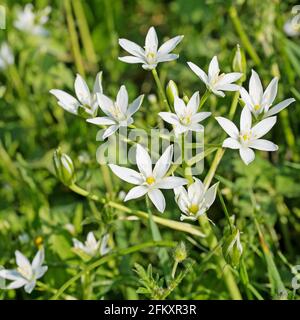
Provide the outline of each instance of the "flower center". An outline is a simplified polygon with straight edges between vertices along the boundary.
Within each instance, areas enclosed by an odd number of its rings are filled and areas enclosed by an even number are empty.
[[[191,116],[187,115],[185,116],[180,118],[180,122],[184,125],[189,125],[191,122]]]
[[[156,53],[151,51],[147,53],[146,56],[149,64],[152,64],[156,62]]]
[[[198,212],[199,208],[200,207],[196,204],[192,204],[188,209],[190,213],[195,214]]]
[[[148,185],[151,185],[155,182],[155,178],[152,176],[150,176],[146,178],[146,181]]]
[[[125,120],[126,117],[125,116],[121,111],[117,105],[114,105],[111,110],[111,113],[114,118],[119,121]]]
[[[249,142],[249,141],[251,137],[251,132],[247,132],[245,133],[241,133],[240,135],[240,139],[241,143],[244,143],[242,144]]]
[[[257,105],[254,106],[254,110],[257,111],[261,108],[261,106],[257,104]]]
[[[28,280],[31,279],[32,275],[32,271],[31,268],[27,267],[24,267],[20,268],[20,266],[17,270],[22,276]]]

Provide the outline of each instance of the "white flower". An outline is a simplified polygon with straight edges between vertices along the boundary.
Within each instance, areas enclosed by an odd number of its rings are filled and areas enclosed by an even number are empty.
[[[121,47],[132,55],[132,56],[119,57],[119,61],[120,60],[124,62],[133,64],[138,63],[142,63],[142,67],[147,70],[150,70],[156,68],[157,64],[161,62],[171,61],[177,59],[180,55],[170,53],[180,42],[183,38],[183,36],[177,36],[167,41],[158,49],[158,40],[156,32],[154,27],[151,27],[148,31],[145,41],[145,45],[144,49],[135,43],[126,39],[119,39],[119,43]]]
[[[295,21],[295,16],[294,18],[287,20],[284,25],[283,29],[287,36],[288,35],[290,37],[296,37],[300,35],[300,24]]]
[[[173,155],[173,145],[168,147],[156,163],[153,170],[152,167],[152,162],[150,157],[146,150],[141,145],[137,144],[136,153],[136,162],[140,172],[127,168],[112,164],[109,165],[112,171],[121,179],[127,182],[137,185],[129,191],[124,200],[125,201],[138,198],[147,194],[157,209],[163,213],[166,205],[164,196],[160,189],[173,189],[176,187],[187,184],[186,179],[172,176],[165,176],[171,164]]]
[[[142,103],[144,95],[142,95],[137,98],[128,106],[128,93],[125,86],[121,86],[116,98],[116,101],[114,102],[108,97],[103,94],[97,94],[98,103],[101,109],[107,116],[88,119],[87,118],[87,122],[92,123],[98,125],[109,125],[109,129],[106,129],[102,137],[104,139],[108,137],[117,131],[121,127],[126,127],[132,124],[133,120],[132,116],[140,107]]]
[[[241,114],[240,123],[240,131],[233,122],[225,118],[221,117],[216,117],[216,119],[221,126],[224,130],[230,137],[224,140],[223,145],[224,148],[239,149],[240,156],[246,165],[247,165],[254,160],[255,156],[254,151],[250,148],[266,151],[274,151],[278,150],[278,146],[273,143],[269,141],[264,139],[259,139],[263,136],[273,127],[277,120],[276,116],[264,119],[256,124],[253,128],[252,125],[252,118],[250,110],[246,107],[244,107]]]
[[[175,135],[181,134],[189,131],[193,131],[200,132],[203,130],[203,126],[198,123],[211,115],[211,112],[201,112],[197,113],[200,101],[199,92],[195,92],[187,104],[187,106],[182,99],[175,95],[174,101],[174,105],[175,113],[167,112],[160,112],[159,115],[163,120],[173,125],[174,127]]]
[[[252,69],[252,74],[249,83],[249,94],[244,88],[240,88],[241,98],[245,104],[250,110],[256,118],[263,113],[263,118],[270,117],[279,112],[296,100],[292,98],[287,99],[279,103],[271,108],[272,105],[276,97],[278,88],[278,77],[273,78],[264,92],[261,81],[257,73]]]
[[[101,85],[102,79],[102,72],[99,72],[96,77],[95,83],[94,85],[93,92],[91,93],[86,83],[82,77],[78,74],[77,74],[74,85],[76,95],[77,99],[72,96],[64,91],[57,89],[53,89],[49,92],[54,95],[58,99],[58,103],[62,108],[71,113],[77,115],[79,111],[80,106],[88,115],[95,116],[98,106],[96,94],[99,93],[103,94],[102,83]]]
[[[102,256],[109,252],[110,250],[107,245],[109,236],[109,234],[105,234],[102,238],[101,240],[97,241],[95,237],[93,232],[89,232],[87,236],[87,239],[84,244],[78,240],[74,238],[73,241],[74,248],[82,251],[88,255],[88,256],[93,257],[97,255],[99,252],[101,256]]]
[[[14,56],[11,49],[7,43],[5,42],[3,42],[0,48],[0,69],[4,69],[8,67],[10,65],[14,64]]]
[[[207,211],[215,200],[218,183],[215,184],[206,191],[202,181],[194,177],[194,182],[187,189],[187,191],[184,187],[174,188],[175,195],[175,199],[180,209],[183,213],[180,218],[181,221],[185,220],[191,220],[195,221],[196,220]]]
[[[0,270],[0,277],[13,281],[5,289],[16,289],[25,286],[24,288],[27,293],[31,293],[36,285],[36,280],[42,277],[48,269],[48,266],[43,266],[44,260],[44,249],[40,249],[35,256],[31,264],[29,261],[21,252],[17,251],[15,253],[16,258],[16,262],[18,267],[17,269],[9,270],[8,269]]]
[[[15,21],[14,22],[14,26],[18,29],[24,32],[30,33],[34,35],[45,35],[49,32],[42,26],[49,20],[49,15],[51,11],[51,7],[47,6],[46,8],[41,11],[34,13],[33,10],[33,5],[29,3],[25,5],[24,9],[17,12],[17,16]]]
[[[205,84],[208,90],[219,96],[224,97],[225,95],[223,91],[235,91],[239,90],[240,86],[233,83],[242,77],[242,73],[235,72],[226,74],[225,73],[219,74],[220,72],[217,56],[214,56],[209,65],[208,74],[207,74],[200,68],[192,62],[188,62],[188,64],[191,69]]]

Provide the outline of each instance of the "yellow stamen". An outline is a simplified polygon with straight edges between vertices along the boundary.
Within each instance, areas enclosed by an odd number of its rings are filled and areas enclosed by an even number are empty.
[[[199,206],[195,204],[192,204],[188,209],[190,213],[195,214],[198,212],[199,208]]]
[[[147,184],[151,185],[155,182],[155,178],[152,176],[150,176],[146,178],[146,180]]]
[[[34,243],[36,247],[40,248],[43,243],[43,238],[41,236],[37,236],[34,240]]]
[[[258,104],[254,106],[254,110],[257,111],[260,109],[260,104],[259,106]]]

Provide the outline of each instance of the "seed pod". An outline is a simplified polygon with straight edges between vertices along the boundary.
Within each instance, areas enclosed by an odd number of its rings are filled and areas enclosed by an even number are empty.
[[[174,260],[178,262],[179,263],[183,261],[187,258],[187,252],[185,244],[182,240],[181,242],[179,242],[174,251]]]
[[[240,232],[236,227],[230,235],[229,235],[225,241],[223,248],[222,247],[224,257],[228,264],[229,263],[232,267],[236,268],[239,264],[243,251],[243,249],[242,245],[240,241]]]
[[[178,88],[176,84],[173,80],[170,80],[166,88],[166,92],[168,100],[171,106],[172,104],[173,106],[174,102],[175,96],[178,96]]]
[[[57,178],[58,177],[66,186],[73,184],[75,181],[75,174],[73,162],[71,158],[66,154],[61,152],[60,148],[58,148],[54,153],[53,158],[53,162]]]
[[[241,80],[246,80],[244,79],[246,76],[246,60],[244,52],[240,47],[238,44],[235,50],[233,59],[232,63],[232,67],[234,72],[239,72],[243,73],[243,78],[242,76]]]

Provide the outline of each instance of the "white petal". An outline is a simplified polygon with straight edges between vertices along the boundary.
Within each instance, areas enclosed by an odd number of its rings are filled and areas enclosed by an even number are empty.
[[[231,83],[236,81],[241,78],[243,74],[238,72],[232,72],[234,73],[229,73],[222,76],[220,78],[217,82],[215,86],[217,87],[226,85],[231,84]]]
[[[157,64],[157,63],[150,64],[146,63],[145,63],[142,65],[143,69],[147,70],[151,70],[155,68],[156,68]]]
[[[119,60],[126,63],[132,64],[141,63],[145,63],[145,60],[141,58],[132,56],[126,56],[122,57],[118,57]]]
[[[252,98],[255,105],[260,105],[263,94],[263,88],[259,77],[257,73],[253,70],[252,69],[252,74],[249,83],[249,93]]]
[[[112,125],[117,124],[115,123],[117,122],[112,119],[108,117],[94,117],[96,118],[91,118],[86,120],[87,122],[98,125]]]
[[[119,45],[125,50],[134,56],[141,58],[144,57],[145,53],[144,49],[142,47],[131,41],[126,39],[119,39]]]
[[[45,256],[44,249],[40,249],[35,256],[32,262],[32,267],[33,269],[37,269],[38,267],[42,266],[42,265],[44,261]]]
[[[223,148],[238,149],[241,147],[241,146],[238,140],[237,140],[233,138],[229,138],[225,139],[222,145]]]
[[[271,129],[275,124],[277,120],[277,117],[275,116],[273,117],[272,117],[264,119],[255,125],[252,129],[253,136],[257,139],[261,137],[271,130]]]
[[[17,280],[21,278],[20,273],[16,270],[11,270],[3,269],[5,270],[0,270],[0,277],[5,278],[3,279],[13,280]]]
[[[147,36],[146,34],[145,44],[145,48],[146,50],[150,50],[152,52],[157,52],[158,45],[158,41],[156,32],[154,27],[151,27],[148,31]]]
[[[218,61],[217,56],[214,56],[211,61],[209,65],[208,74],[209,81],[215,78],[215,76],[219,74],[220,71]]]
[[[210,87],[210,90],[216,95],[221,97],[225,97],[225,96],[224,92],[218,89],[215,89]]]
[[[32,281],[28,283],[27,283],[24,288],[27,293],[30,294],[33,290],[36,284],[36,281]]]
[[[215,200],[218,186],[219,183],[217,183],[212,186],[205,192],[204,199],[204,203],[206,210],[212,205]]]
[[[125,114],[127,110],[128,104],[128,94],[125,86],[123,85],[122,85],[119,90],[117,95],[116,102],[117,105],[120,109],[123,114]]]
[[[143,186],[137,186],[133,188],[127,193],[127,194],[124,200],[125,202],[129,200],[138,198],[146,194],[149,189],[147,187]]]
[[[204,191],[204,186],[201,180],[194,177],[194,183],[191,184],[188,188],[188,197],[191,204],[199,204],[203,197]]]
[[[103,140],[107,138],[113,134],[118,130],[119,126],[117,125],[111,125],[109,128],[104,131],[102,138]]]
[[[175,96],[174,99],[174,107],[175,111],[179,118],[180,117],[181,117],[185,115],[186,107],[186,106],[183,100],[177,96]]]
[[[239,149],[239,152],[242,159],[245,164],[247,165],[254,160],[255,156],[255,154],[253,150],[249,148],[243,147]]]
[[[177,54],[165,54],[163,55],[157,55],[157,63],[162,62],[166,62],[175,60],[179,58],[179,55]]]
[[[100,251],[100,255],[102,256],[108,253],[110,250],[109,245],[108,247],[109,234],[105,234],[102,238],[101,240]]]
[[[193,123],[188,126],[188,127],[191,131],[200,132],[204,132],[204,128],[201,124],[195,123]]]
[[[269,109],[269,110],[264,116],[264,118],[272,116],[278,113],[282,110],[288,106],[293,102],[296,100],[294,98],[290,98],[281,102]]]
[[[145,178],[148,177],[152,176],[152,162],[150,157],[147,151],[139,144],[137,144],[136,149],[136,163],[138,167],[139,170]]]
[[[176,114],[169,112],[159,112],[158,114],[165,122],[175,125],[177,125],[179,122],[178,116]]]
[[[150,199],[155,206],[159,212],[163,213],[165,209],[166,205],[165,199],[163,193],[158,189],[153,189],[148,192],[148,195]]]
[[[252,123],[252,116],[250,111],[248,107],[244,107],[241,113],[240,122],[240,131],[243,132],[247,132],[251,129]]]
[[[31,269],[31,265],[29,261],[21,252],[17,250],[16,252],[15,250],[16,262],[18,266],[18,267],[26,269]]]
[[[137,185],[139,185],[143,183],[143,180],[140,174],[134,170],[116,165],[114,164],[109,164],[110,169],[112,170],[115,175],[116,175],[121,179],[127,182]]]
[[[83,105],[91,105],[91,97],[89,89],[86,83],[82,77],[78,74],[77,75],[75,81],[74,88],[75,86],[75,92],[78,99],[81,103]]]
[[[233,122],[223,117],[217,117],[215,118],[223,129],[229,136],[233,138],[237,138],[239,134],[239,131]]]
[[[17,289],[23,286],[27,283],[27,280],[25,279],[20,278],[20,279],[14,281],[7,286],[6,289]]]
[[[155,165],[153,172],[154,177],[157,179],[159,179],[163,177],[167,172],[171,164],[173,155],[173,145],[170,145],[164,152]]]
[[[253,102],[248,92],[242,87],[241,87],[239,91],[240,91],[241,98],[245,104],[249,107],[252,107],[253,106]]]
[[[191,62],[187,62],[188,65],[195,74],[207,85],[208,85],[208,77],[204,71],[195,64]]]
[[[142,104],[144,97],[144,95],[141,95],[133,101],[129,106],[127,111],[127,115],[130,116],[132,115],[139,110],[139,109]]]
[[[200,103],[200,98],[199,93],[198,91],[193,94],[188,103],[186,108],[186,112],[187,112],[193,115],[196,114],[197,111]]]
[[[69,94],[61,90],[57,89],[53,89],[49,91],[52,94],[59,100],[58,103],[62,108],[69,112],[73,114],[77,114],[77,111],[78,107],[80,104],[76,99]]]
[[[111,111],[114,105],[114,103],[110,98],[103,94],[99,93],[96,94],[99,106],[104,113],[109,116],[111,116]]]
[[[47,271],[48,270],[48,266],[43,266],[39,267],[35,272],[35,276],[37,280],[38,279],[42,277]]]
[[[103,93],[102,82],[102,72],[98,72],[100,73],[97,73],[95,80],[93,91],[94,95],[96,93]]]
[[[272,79],[272,80],[266,89],[263,95],[262,101],[262,105],[268,107],[272,105],[276,97],[278,88],[278,78],[276,77]]]
[[[170,176],[171,177],[165,177],[155,184],[155,187],[161,189],[173,189],[180,186],[185,185],[187,184],[187,180],[183,178]]]
[[[263,139],[258,139],[253,141],[252,140],[249,144],[249,147],[252,148],[265,151],[274,151],[278,150],[278,146],[270,141]]]
[[[158,54],[161,55],[165,55],[172,51],[176,46],[180,43],[184,36],[177,36],[173,38],[172,38],[164,43],[165,44],[161,45],[158,51]]]
[[[239,91],[240,87],[239,85],[235,84],[227,84],[219,85],[217,82],[215,86],[214,85],[215,90],[232,91]]]
[[[202,121],[211,115],[211,112],[198,112],[200,113],[195,113],[197,114],[193,115],[191,119],[192,123],[198,123]]]

